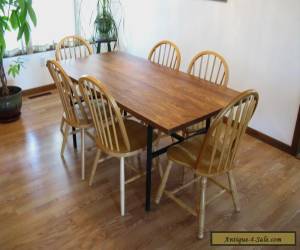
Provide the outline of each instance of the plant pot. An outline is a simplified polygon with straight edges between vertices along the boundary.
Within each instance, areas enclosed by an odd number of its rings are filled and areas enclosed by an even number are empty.
[[[9,91],[9,95],[7,96],[1,96],[0,94],[0,122],[9,122],[17,120],[20,116],[21,115],[22,99],[22,90],[20,87],[14,86],[8,86]],[[2,86],[0,89],[0,93],[2,93]]]
[[[116,36],[116,27],[115,22],[113,18],[110,14],[107,14],[103,16],[98,16],[95,21],[95,25],[96,37],[97,40],[107,40],[111,39]]]

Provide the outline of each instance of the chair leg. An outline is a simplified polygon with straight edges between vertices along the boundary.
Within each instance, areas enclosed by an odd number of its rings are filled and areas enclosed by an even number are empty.
[[[60,130],[63,135],[64,133],[64,124],[65,122],[63,117],[62,117],[60,125]]]
[[[159,189],[157,194],[155,202],[157,203],[155,204],[159,204],[160,200],[165,189],[166,185],[169,175],[171,169],[173,165],[174,164],[170,161],[169,161],[164,173]]]
[[[120,196],[121,212],[121,216],[124,216],[125,214],[125,170],[124,157],[121,157],[120,162]]]
[[[205,203],[206,197],[205,199],[206,191],[207,181],[207,177],[201,177],[200,182],[201,187],[200,204],[198,219],[199,226],[198,237],[199,239],[203,239],[204,237],[204,233],[205,215],[205,208],[206,204]]]
[[[157,165],[158,163],[159,175],[162,180],[164,173],[163,172],[162,165],[161,165],[159,160],[159,156],[156,158],[158,158],[158,162]]]
[[[185,168],[182,168],[182,174],[181,181],[181,185],[184,185],[185,181]]]
[[[163,175],[163,171],[160,163],[160,156],[158,156],[154,159],[155,163],[155,166],[158,168],[160,177],[162,180]],[[162,136],[163,134],[160,132],[158,132],[158,137],[155,143],[155,146],[154,150],[157,150],[159,148],[159,144]]]
[[[81,170],[82,180],[86,179],[85,178],[85,129],[81,129]]]
[[[68,136],[69,128],[68,124],[66,124],[63,134],[63,140],[61,148],[61,157],[63,157],[67,141]]]
[[[240,212],[240,204],[237,190],[236,183],[234,179],[234,177],[232,173],[232,171],[230,171],[227,173],[230,187],[232,193],[231,193],[235,209],[236,212]]]
[[[93,165],[91,174],[89,182],[89,186],[92,186],[93,181],[95,173],[96,173],[96,171],[98,164],[99,159],[101,155],[101,151],[98,149],[96,153],[96,154]]]
[[[138,167],[141,173],[142,173],[144,169],[143,170],[142,161],[141,154],[140,152],[137,156],[137,161]]]

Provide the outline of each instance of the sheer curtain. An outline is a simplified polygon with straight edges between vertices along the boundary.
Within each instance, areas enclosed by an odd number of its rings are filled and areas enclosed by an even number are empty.
[[[38,23],[37,27],[32,28],[31,38],[32,40],[32,44],[36,50],[46,50],[49,45],[53,45],[59,41],[63,36],[75,34],[75,25],[74,4],[74,0],[33,0],[33,7],[36,12]]]
[[[82,36],[91,41],[93,39],[94,35],[94,21],[96,17],[97,13],[97,0],[75,0],[76,2],[76,11],[75,15],[78,19],[78,25],[79,25],[77,33],[78,33]]]
[[[14,49],[20,46],[20,42],[17,41],[17,32],[9,31],[11,32],[6,32],[5,36],[6,42],[6,46],[8,51],[9,50]]]
[[[97,0],[75,0],[76,6],[75,16],[76,16],[78,20],[77,25],[77,33],[88,40],[94,44],[94,49],[96,49],[96,45],[93,41],[95,40],[95,35],[94,22],[96,18],[97,14]],[[126,39],[123,34],[125,33],[124,26],[124,10],[122,4],[123,0],[111,0],[111,8],[118,30],[118,38],[119,40],[117,44],[113,45],[118,47],[126,44]],[[107,46],[105,49],[107,50]]]

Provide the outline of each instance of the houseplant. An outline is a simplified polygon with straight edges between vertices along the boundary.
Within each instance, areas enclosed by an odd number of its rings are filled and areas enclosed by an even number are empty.
[[[32,0],[0,0],[0,61],[0,79],[1,83],[0,90],[0,121],[7,121],[14,120],[19,117],[22,103],[21,88],[14,86],[8,86],[5,72],[3,62],[3,58],[5,53],[6,47],[5,33],[8,31],[15,30],[17,33],[17,41],[24,38],[26,46],[29,44],[31,29],[31,23],[36,27],[36,15],[33,9],[32,4]],[[21,63],[17,60],[9,67],[9,71],[12,76],[16,76],[20,71],[21,67]]]
[[[112,14],[111,6],[112,6],[111,0],[98,0],[97,3],[97,15],[94,22],[95,26],[95,36],[96,40],[106,40],[117,39],[118,35],[118,31],[116,23]]]

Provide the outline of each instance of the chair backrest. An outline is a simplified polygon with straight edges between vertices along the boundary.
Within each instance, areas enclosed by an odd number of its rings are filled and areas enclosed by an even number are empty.
[[[70,59],[82,58],[90,55],[94,52],[90,44],[83,38],[82,37],[73,35],[74,36],[67,36],[62,39],[57,45],[55,55],[57,61],[63,60]]]
[[[91,76],[85,76],[79,79],[79,86],[85,101],[88,105],[92,118],[94,126],[96,130],[97,141],[99,142],[98,145],[105,152],[111,152],[116,153],[120,152],[121,146],[122,141],[125,146],[126,150],[130,151],[130,145],[127,133],[121,113],[119,108],[116,102],[107,89],[100,81],[95,78]]]
[[[249,122],[253,115],[257,106],[259,97],[257,92],[253,90],[247,90],[234,99],[234,100],[217,115],[208,131],[206,135],[199,154],[196,168],[199,169],[204,167],[208,168],[208,174],[214,174],[223,173],[231,170],[234,166],[233,162],[242,137],[244,134]]]
[[[179,70],[180,65],[181,61],[181,56],[180,52],[178,48],[173,42],[165,40],[164,40],[158,43],[153,47],[148,56],[148,60],[149,60],[160,65],[168,67],[175,70]]]
[[[229,72],[228,65],[224,58],[219,54],[215,52],[211,51],[203,51],[194,56],[189,65],[187,73],[193,75],[202,79],[218,85],[222,85],[227,86],[229,77]]]
[[[59,93],[60,98],[63,108],[67,122],[71,125],[77,126],[81,121],[88,123],[88,117],[85,111],[78,93],[77,89],[75,85],[65,72],[61,65],[57,61],[53,60],[48,60],[47,65],[48,69],[54,81]]]

